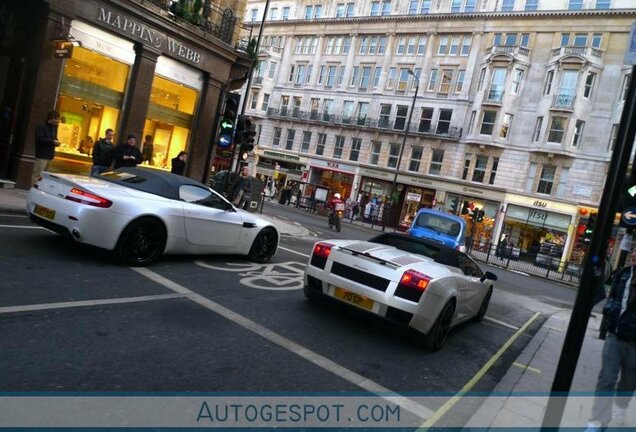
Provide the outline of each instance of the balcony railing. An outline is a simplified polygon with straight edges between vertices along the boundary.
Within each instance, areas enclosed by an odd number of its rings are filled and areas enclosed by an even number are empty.
[[[292,110],[284,108],[279,109],[269,108],[267,112],[268,117],[280,119],[293,119],[310,122],[325,123],[334,125],[368,129],[397,131],[400,132],[404,131],[405,121],[399,122],[398,127],[385,118],[371,118],[367,116],[338,116],[324,112],[314,110],[309,112]],[[419,128],[419,122],[413,122],[409,129],[409,134],[420,135],[426,135],[441,136],[453,139],[459,139],[462,134],[462,129],[455,127],[449,127],[448,122],[442,122],[436,125],[432,124],[427,128]]]
[[[237,49],[246,51],[249,40],[251,39],[252,27],[243,25],[242,23],[238,22],[233,10],[229,8],[223,9],[218,6],[213,0],[202,0],[200,10],[195,10],[194,4],[183,4],[179,2],[171,0],[135,0],[142,4],[146,3],[150,3],[168,12],[171,17],[178,23],[187,23],[199,28],[221,40],[229,44],[234,44]]]
[[[603,56],[603,51],[597,48],[581,46],[567,46],[563,47],[559,47],[552,50],[552,57],[558,57],[566,55],[579,55],[585,57],[595,57],[601,59]]]
[[[551,108],[555,109],[559,109],[572,110],[574,107],[576,96],[571,94],[554,94],[553,97]]]
[[[505,53],[513,55],[519,55],[527,57],[529,56],[529,48],[517,45],[498,45],[496,46],[492,46],[490,49],[491,54],[495,55],[496,54]]]

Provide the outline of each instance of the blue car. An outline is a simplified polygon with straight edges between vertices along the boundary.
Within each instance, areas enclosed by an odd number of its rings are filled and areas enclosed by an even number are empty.
[[[465,220],[458,216],[427,208],[422,208],[417,213],[414,219],[411,227],[407,232],[408,234],[416,237],[430,239],[458,250],[465,251],[466,247],[465,240],[467,226]]]

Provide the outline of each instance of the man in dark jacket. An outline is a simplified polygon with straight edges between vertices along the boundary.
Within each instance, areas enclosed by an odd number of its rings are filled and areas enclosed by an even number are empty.
[[[51,161],[54,157],[55,153],[55,147],[61,145],[57,138],[57,132],[60,121],[60,114],[56,111],[50,111],[47,116],[47,119],[45,123],[37,125],[35,131],[35,158],[31,181],[31,185],[35,184],[35,179],[39,176],[41,172],[49,169]]]
[[[119,144],[115,149],[115,158],[114,169],[122,167],[134,167],[142,162],[142,156],[140,150],[136,146],[136,138],[134,134],[129,134],[125,143]]]
[[[92,154],[93,164],[91,171],[91,177],[102,173],[110,169],[114,159],[114,147],[113,143],[114,133],[112,129],[108,128],[105,132],[105,137],[100,139],[95,143]]]
[[[630,266],[619,271],[614,278],[609,296],[603,310],[603,314],[607,320],[608,333],[603,350],[601,370],[599,374],[595,391],[596,395],[592,409],[592,418],[588,425],[588,430],[599,430],[608,425],[611,419],[618,425],[624,424],[627,407],[636,388],[636,249],[631,252],[630,259]],[[612,415],[612,405],[614,401],[616,406]],[[613,397],[618,392],[620,397]]]

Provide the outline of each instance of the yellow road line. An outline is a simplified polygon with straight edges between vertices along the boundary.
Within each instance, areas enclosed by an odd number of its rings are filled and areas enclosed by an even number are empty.
[[[524,369],[537,373],[541,374],[541,370],[537,368],[531,367],[532,366],[522,364],[517,362],[513,362],[513,365],[518,367]]]
[[[460,400],[462,396],[469,392],[489,370],[494,364],[507,350],[521,334],[525,332],[535,319],[541,315],[538,311],[516,332],[509,338],[506,342],[470,380],[459,392],[452,397],[429,418],[420,426],[419,431],[424,431],[433,426],[438,421]]]

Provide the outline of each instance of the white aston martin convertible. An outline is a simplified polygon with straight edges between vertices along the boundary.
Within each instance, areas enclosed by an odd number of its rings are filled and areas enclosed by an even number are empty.
[[[329,240],[316,243],[304,274],[304,292],[307,297],[327,296],[393,322],[410,327],[424,334],[426,345],[433,350],[438,350],[443,346],[452,327],[469,319],[482,320],[486,313],[497,277],[488,271],[484,273],[470,257],[462,252],[429,240],[396,233],[384,233],[367,241],[345,240]]]
[[[79,242],[115,251],[128,266],[146,266],[163,254],[233,254],[246,255],[253,261],[266,262],[276,253],[280,234],[270,222],[253,214],[238,209],[220,195],[206,186],[189,178],[147,168],[122,168],[94,177],[44,172],[29,192],[27,199],[27,213],[32,221],[56,233],[68,236]]]

